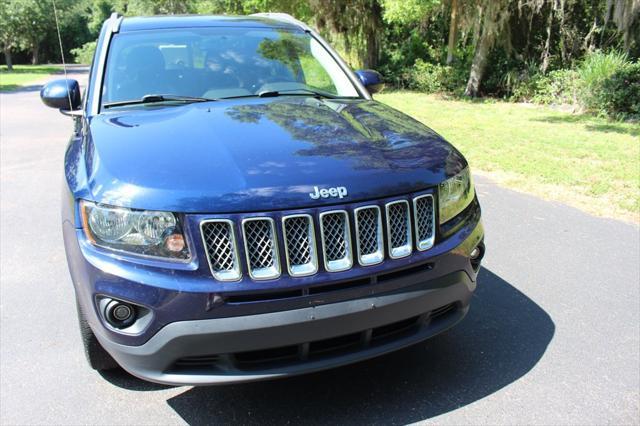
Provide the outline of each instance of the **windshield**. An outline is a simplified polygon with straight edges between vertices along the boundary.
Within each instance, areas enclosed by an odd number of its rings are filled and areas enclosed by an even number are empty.
[[[320,92],[333,97],[359,97],[358,92],[342,69],[321,44],[307,33],[277,29],[235,28],[199,28],[123,33],[114,35],[110,48],[106,67],[102,93],[102,104],[138,100],[148,95],[162,95],[169,100],[169,95],[216,99],[259,95],[268,92],[278,92],[283,94]]]

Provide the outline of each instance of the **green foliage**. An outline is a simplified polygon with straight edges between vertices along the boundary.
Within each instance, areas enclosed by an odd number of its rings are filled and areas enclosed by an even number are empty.
[[[602,82],[601,87],[597,92],[596,104],[599,112],[615,118],[640,120],[640,62],[636,62],[622,67],[616,71],[608,78]]]
[[[580,96],[581,102],[586,109],[597,112],[604,112],[602,109],[602,99],[605,94],[603,93],[605,81],[612,77],[615,73],[627,67],[629,63],[627,59],[627,55],[616,51],[612,51],[605,53],[598,51],[586,56],[577,69],[580,81]]]
[[[381,0],[384,11],[384,19],[388,22],[397,22],[405,24],[410,24],[418,22],[431,13],[433,9],[441,3],[439,0]]]
[[[80,64],[91,64],[93,59],[94,54],[96,47],[96,41],[91,41],[93,42],[88,42],[78,48],[72,49],[71,52],[74,58],[74,62]]]
[[[100,30],[105,20],[108,19],[111,14],[114,10],[114,5],[112,0],[93,0],[91,7],[90,18],[87,26],[91,34],[94,38],[98,37]]]
[[[425,93],[446,92],[455,92],[460,90],[466,77],[466,69],[462,73],[460,68],[431,63],[418,59],[407,73],[406,78],[408,87]]]
[[[547,74],[543,74],[539,72],[534,72],[521,78],[514,87],[510,99],[514,101],[522,101],[543,104],[553,104],[560,105],[577,103],[577,91],[579,79],[577,72],[574,70],[554,70]]]
[[[571,104],[582,109],[604,116],[617,119],[640,119],[640,64],[629,62],[624,54],[613,51],[608,53],[595,52],[587,56],[576,69],[562,69],[543,74],[536,68],[532,66],[516,78],[516,82],[512,87],[510,99],[516,101],[524,101],[542,104]]]
[[[317,28],[353,67],[372,67],[382,72],[390,86],[432,92],[462,93],[470,79],[471,63],[481,57],[487,60],[482,73],[474,73],[474,86],[479,95],[539,103],[573,103],[595,113],[629,117],[628,107],[618,107],[627,96],[623,94],[619,100],[611,99],[619,93],[613,81],[635,80],[623,71],[640,53],[640,22],[635,14],[622,13],[629,1],[556,0],[507,1],[485,0],[66,0],[55,0],[65,54],[71,53],[77,62],[90,62],[100,28],[113,11],[127,16],[166,14],[223,14],[240,15],[261,12],[280,12],[289,13]],[[17,62],[61,62],[51,0],[0,0],[0,47],[5,53],[3,60]],[[447,62],[447,41],[450,35],[453,42],[453,62]],[[318,84],[326,84],[326,77],[316,75]],[[286,46],[270,46],[271,54]],[[613,49],[624,50],[628,56],[618,53]],[[609,20],[602,19],[611,11]],[[621,108],[627,112],[613,113]]]
[[[57,35],[54,10],[52,1],[28,0],[3,0],[0,9],[0,44],[5,54],[17,51],[28,53],[33,63],[43,62],[41,59],[61,62],[60,49]],[[56,0],[55,3],[64,47],[78,46],[87,41],[89,34],[87,26],[89,11],[89,0]]]
[[[444,67],[438,64],[434,64],[418,59],[409,73],[410,80],[409,84],[410,88],[426,93],[433,93],[443,90],[443,81],[449,67]]]
[[[0,42],[2,49],[12,48],[16,47],[19,41],[20,15],[19,13],[20,9],[20,5],[16,2],[7,2],[3,1],[0,10]]]

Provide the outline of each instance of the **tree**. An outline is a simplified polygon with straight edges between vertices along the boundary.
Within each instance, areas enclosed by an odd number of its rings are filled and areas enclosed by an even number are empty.
[[[380,48],[380,35],[382,28],[382,9],[378,0],[309,0],[310,7],[314,12],[315,23],[319,30],[333,41],[340,41],[343,45],[345,53],[348,57],[353,57],[358,66],[373,68],[378,64]]]
[[[623,40],[624,50],[628,53],[633,42],[638,43],[638,40],[633,37],[635,31],[637,37],[640,38],[640,23],[638,22],[640,17],[640,1],[636,0],[607,0],[605,12],[604,24],[605,28],[608,22],[611,18],[623,36]]]
[[[39,55],[41,46],[48,36],[55,32],[55,19],[52,7],[52,3],[38,0],[11,0],[18,5],[17,13],[20,27],[20,41],[21,47],[31,52],[32,59],[31,61],[34,65],[39,63]]]
[[[454,53],[456,42],[457,29],[458,23],[457,24],[458,12],[458,0],[451,0],[451,7],[450,20],[448,41],[447,52],[447,57],[446,62],[449,66],[453,61],[454,57]]]
[[[12,50],[19,46],[19,21],[17,12],[16,3],[6,0],[2,0],[0,8],[0,47],[3,52],[8,70],[13,70],[12,57]]]
[[[104,22],[115,10],[114,1],[112,0],[93,0],[91,5],[90,16],[88,23],[88,28],[93,38],[97,38]]]
[[[509,16],[509,4],[508,0],[485,0],[483,6],[484,14],[481,31],[476,45],[475,52],[466,88],[464,92],[466,96],[477,97],[480,91],[480,86],[486,69],[489,53]]]
[[[115,0],[115,10],[123,14],[130,15],[149,15],[172,14],[181,14],[194,13],[196,10],[196,0]]]

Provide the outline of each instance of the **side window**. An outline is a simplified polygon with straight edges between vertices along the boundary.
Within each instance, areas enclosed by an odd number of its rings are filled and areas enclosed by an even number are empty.
[[[307,53],[299,57],[300,64],[304,75],[305,84],[308,86],[332,93],[336,91],[335,87],[329,75],[323,67],[311,54]]]
[[[321,46],[314,46],[315,40],[296,34],[280,31],[278,39],[266,37],[258,44],[257,52],[261,57],[271,62],[273,69],[281,82],[288,81],[302,83],[310,87],[331,92],[335,92],[336,87],[331,77],[322,64],[315,56],[314,49],[324,50]],[[287,70],[286,74],[281,71]]]

